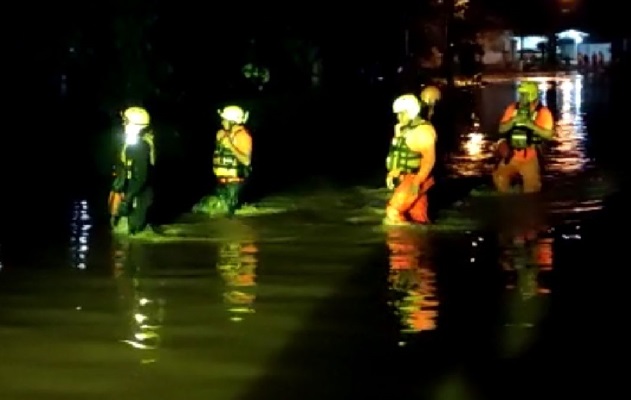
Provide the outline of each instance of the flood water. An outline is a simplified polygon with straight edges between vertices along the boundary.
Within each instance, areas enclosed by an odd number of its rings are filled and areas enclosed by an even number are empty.
[[[41,399],[347,399],[351,398],[414,399],[557,398],[569,395],[607,395],[619,386],[616,371],[619,329],[610,328],[601,313],[614,309],[596,266],[611,271],[614,253],[603,254],[598,228],[605,197],[616,191],[616,182],[590,150],[589,138],[604,133],[584,123],[591,106],[583,98],[600,89],[578,76],[540,79],[543,95],[558,116],[557,141],[547,147],[545,169],[545,192],[535,197],[500,197],[484,186],[439,211],[436,227],[427,231],[380,228],[386,191],[375,187],[323,188],[265,197],[259,205],[260,213],[229,220],[186,217],[164,229],[181,235],[179,240],[134,241],[112,238],[98,222],[100,209],[84,198],[74,199],[65,229],[49,228],[44,238],[29,226],[4,237],[0,252],[0,400]],[[514,81],[491,84],[477,93],[480,128],[466,131],[446,160],[450,179],[485,177],[492,167],[489,138],[506,103],[515,99]]]

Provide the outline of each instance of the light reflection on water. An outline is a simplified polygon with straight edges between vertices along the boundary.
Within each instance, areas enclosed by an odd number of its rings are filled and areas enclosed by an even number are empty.
[[[87,268],[87,259],[89,251],[89,247],[90,231],[92,226],[88,203],[86,200],[78,200],[73,202],[73,207],[71,219],[71,233],[70,237],[71,245],[70,247],[73,266],[78,269],[83,270]]]
[[[468,132],[464,133],[460,138],[458,150],[450,156],[448,168],[457,176],[481,176],[490,173],[493,156],[493,141],[482,130],[479,121],[474,119]]]
[[[546,279],[553,268],[554,255],[553,250],[554,237],[548,234],[549,230],[538,231],[533,229],[515,233],[500,233],[500,264],[507,275],[507,280],[504,307],[504,329],[499,341],[502,357],[516,357],[528,351],[535,340],[542,321],[549,312],[549,295],[551,290],[546,283]]]
[[[510,290],[516,290],[521,298],[527,300],[539,294],[550,294],[550,289],[544,286],[539,279],[539,273],[551,271],[553,264],[553,250],[554,237],[545,234],[548,230],[541,233],[534,230],[530,230],[519,234],[500,234],[500,264],[505,272],[513,273],[513,277],[505,287]]]
[[[515,358],[529,351],[539,334],[543,321],[550,312],[549,303],[552,290],[550,279],[555,263],[554,245],[556,240],[576,240],[575,236],[559,232],[547,224],[544,209],[525,202],[523,198],[514,198],[515,202],[497,209],[501,219],[510,218],[507,213],[518,214],[519,218],[513,217],[511,223],[498,227],[497,232],[485,237],[478,234],[472,234],[471,245],[473,267],[482,270],[494,269],[497,265],[503,272],[505,289],[502,304],[501,327],[497,341],[501,358]],[[575,225],[575,233],[580,230]]]
[[[436,294],[436,276],[431,261],[431,247],[427,235],[404,228],[388,230],[386,241],[390,252],[389,261],[389,272],[388,277],[391,296],[390,304],[400,321],[402,334],[407,334],[436,329],[436,323],[439,301]],[[400,345],[405,344],[405,339],[401,338]]]
[[[225,287],[223,297],[229,316],[230,320],[234,322],[242,322],[246,316],[255,312],[256,288],[256,277],[258,262],[258,250],[255,239],[252,234],[243,238],[227,241],[220,244],[218,250],[218,254],[216,266],[224,282]]]
[[[556,133],[554,142],[547,149],[545,169],[545,174],[550,176],[580,172],[588,166],[589,160],[586,155],[585,144],[587,140],[587,134],[583,120],[582,97],[583,86],[582,81],[582,76],[576,76],[575,78],[562,81],[557,86],[561,106],[556,126]]]
[[[584,170],[591,165],[586,153],[585,146],[587,139],[587,134],[583,119],[583,77],[578,75],[551,77],[528,77],[523,80],[539,82],[541,102],[548,106],[557,117],[554,140],[544,146],[544,175],[548,177],[573,174]],[[482,97],[483,116],[487,118],[480,127],[473,122],[470,130],[462,135],[458,149],[449,156],[448,168],[453,176],[482,176],[490,174],[494,166],[493,151],[493,143],[498,139],[497,128],[502,111],[510,102],[517,99],[517,81],[513,86],[513,96],[498,96],[503,90],[502,86],[492,85],[479,90],[487,91]],[[494,109],[498,112],[489,112]]]
[[[166,301],[161,297],[150,294],[150,289],[148,283],[148,278],[141,274],[141,269],[149,267],[148,260],[143,255],[149,249],[147,245],[136,243],[130,244],[129,240],[114,240],[112,252],[113,275],[118,288],[120,301],[126,311],[124,314],[127,321],[128,330],[127,337],[120,341],[137,350],[140,363],[144,364],[155,363],[158,359],[158,353],[161,343],[161,332],[164,321]]]

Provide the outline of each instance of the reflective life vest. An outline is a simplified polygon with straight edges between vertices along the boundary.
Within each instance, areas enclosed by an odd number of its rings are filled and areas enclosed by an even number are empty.
[[[532,130],[522,126],[515,126],[505,134],[508,139],[510,144],[513,149],[523,150],[533,145],[541,143],[541,140]],[[537,105],[534,110],[531,110],[529,105],[527,108],[521,107],[518,102],[514,104],[515,109],[512,117],[514,117],[522,113],[533,122],[536,120],[538,113],[543,106],[540,102]]]
[[[386,167],[388,171],[398,170],[402,173],[416,173],[420,168],[421,164],[422,154],[412,150],[406,143],[406,133],[420,126],[429,124],[427,121],[421,120],[419,121],[413,121],[412,123],[401,128],[401,134],[393,138],[386,161]]]
[[[235,178],[242,179],[247,177],[250,172],[250,167],[243,164],[239,160],[230,149],[222,144],[218,141],[216,144],[213,156],[213,169],[217,177],[226,178]],[[240,128],[232,134],[233,137],[239,134],[243,133],[247,134],[247,132],[244,128]]]

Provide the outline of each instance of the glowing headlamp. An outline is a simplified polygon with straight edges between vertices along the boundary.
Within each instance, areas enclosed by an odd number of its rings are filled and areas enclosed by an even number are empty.
[[[140,133],[144,127],[145,126],[139,125],[135,125],[131,124],[129,125],[125,125],[125,143],[128,145],[134,145],[138,143],[140,137]]]

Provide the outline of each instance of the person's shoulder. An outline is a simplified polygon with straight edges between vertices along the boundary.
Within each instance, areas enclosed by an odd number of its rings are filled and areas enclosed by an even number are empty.
[[[544,105],[540,105],[537,110],[537,114],[539,115],[543,115],[553,118],[553,114],[549,107],[548,107]]]
[[[413,141],[419,145],[425,147],[434,144],[437,136],[436,131],[432,123],[428,121],[424,121],[424,122],[416,126],[414,130]]]
[[[246,137],[251,139],[251,134],[248,128],[247,127],[242,125],[239,128],[235,133],[236,133],[236,136]]]
[[[434,126],[430,121],[424,120],[422,123],[417,126],[417,130],[420,134],[427,135],[435,135],[436,131]]]

